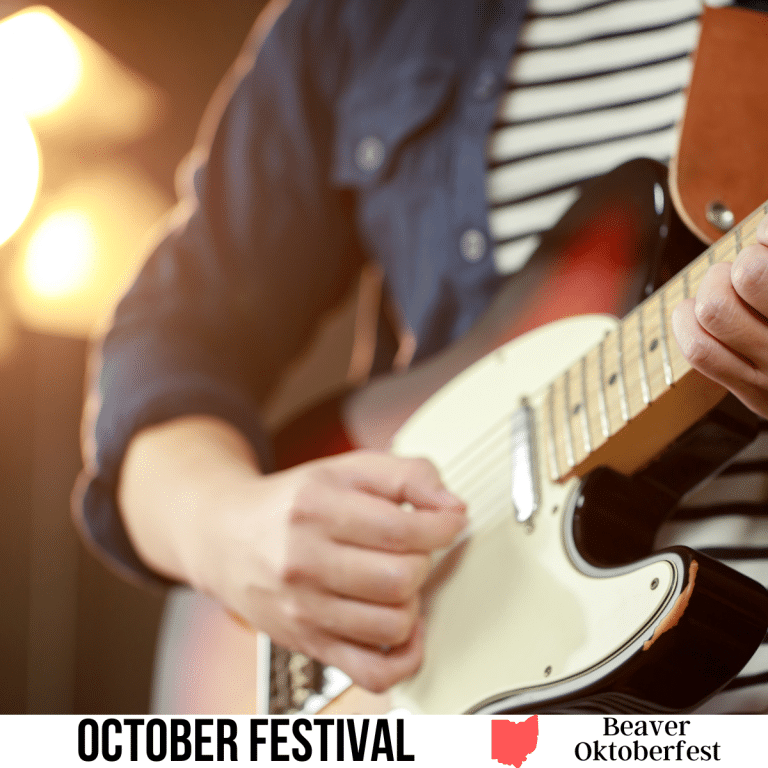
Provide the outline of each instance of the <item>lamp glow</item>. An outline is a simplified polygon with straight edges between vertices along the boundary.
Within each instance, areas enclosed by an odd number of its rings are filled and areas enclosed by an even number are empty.
[[[50,215],[38,228],[30,239],[24,258],[24,274],[29,285],[36,294],[48,298],[62,296],[77,290],[88,280],[96,260],[98,246],[91,222],[85,214],[75,210],[63,210]]]
[[[34,135],[27,121],[22,115],[11,110],[4,110],[0,104],[0,245],[9,239],[23,222],[33,205],[38,186],[40,170],[40,160],[38,148]]]
[[[50,113],[70,98],[77,88],[82,74],[82,61],[76,44],[67,32],[51,15],[40,9],[33,9],[16,14],[0,22],[0,95],[3,101],[9,100],[28,117],[38,117]]]

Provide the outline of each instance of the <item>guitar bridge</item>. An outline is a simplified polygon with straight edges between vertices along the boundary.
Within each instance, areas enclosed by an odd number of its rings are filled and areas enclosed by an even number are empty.
[[[516,521],[529,524],[539,505],[538,475],[535,464],[535,448],[534,441],[535,431],[533,410],[527,400],[523,399],[520,407],[511,413],[511,495]]]

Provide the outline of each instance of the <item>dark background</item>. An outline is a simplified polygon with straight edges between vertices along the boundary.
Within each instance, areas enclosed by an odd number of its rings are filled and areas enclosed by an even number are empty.
[[[6,713],[131,713],[147,711],[152,658],[164,596],[121,582],[83,549],[69,520],[69,495],[80,465],[78,434],[86,352],[86,340],[23,330],[15,353],[0,362],[0,497],[4,506],[0,542],[0,654],[3,684],[0,688],[0,711]],[[263,2],[183,0],[55,0],[48,6],[111,52],[119,60],[165,92],[166,111],[160,126],[123,149],[163,189],[172,195],[175,166],[191,146],[202,113],[216,85],[236,55]],[[0,3],[0,18],[21,7]]]

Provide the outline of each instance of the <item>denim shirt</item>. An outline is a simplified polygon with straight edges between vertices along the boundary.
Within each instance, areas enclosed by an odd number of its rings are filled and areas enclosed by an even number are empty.
[[[74,515],[86,539],[126,575],[152,577],[131,547],[115,504],[115,488],[123,454],[132,435],[142,427],[184,414],[203,413],[228,419],[249,438],[265,467],[270,468],[270,445],[259,416],[259,406],[289,364],[304,349],[323,315],[340,302],[366,258],[382,266],[388,289],[416,341],[415,360],[431,355],[465,332],[482,313],[501,281],[490,254],[485,191],[485,145],[526,6],[525,0],[294,0],[258,46],[255,35],[234,69],[238,75],[205,146],[205,159],[192,175],[192,186],[132,288],[117,308],[111,328],[98,351],[83,432],[85,463],[74,497]],[[766,11],[766,0],[738,3]]]
[[[486,306],[499,281],[490,253],[485,194],[485,144],[525,7],[523,0],[403,0],[378,3],[361,0],[295,0],[282,14],[256,52],[246,50],[234,70],[241,72],[207,146],[206,159],[193,173],[193,187],[115,314],[112,325],[99,350],[84,430],[86,465],[75,492],[75,517],[85,537],[125,575],[152,577],[132,549],[115,505],[115,487],[123,454],[133,433],[145,426],[188,413],[204,413],[228,419],[247,436],[268,468],[271,448],[259,418],[259,404],[289,363],[304,349],[321,317],[341,300],[367,258],[382,266],[388,289],[417,342],[416,359],[430,355],[467,330]]]

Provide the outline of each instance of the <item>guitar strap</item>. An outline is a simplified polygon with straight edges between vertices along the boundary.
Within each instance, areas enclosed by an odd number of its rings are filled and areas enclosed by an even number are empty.
[[[714,241],[768,198],[768,96],[768,14],[741,7],[707,8],[702,17],[701,33],[681,131],[677,156],[670,165],[670,188],[678,213],[692,231],[708,244]],[[751,3],[752,7],[768,10],[768,3]]]

